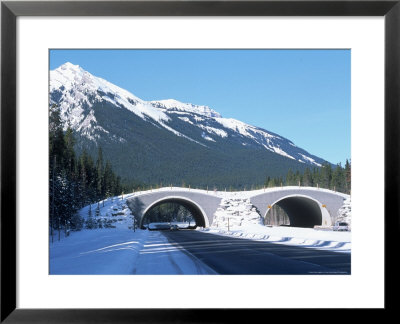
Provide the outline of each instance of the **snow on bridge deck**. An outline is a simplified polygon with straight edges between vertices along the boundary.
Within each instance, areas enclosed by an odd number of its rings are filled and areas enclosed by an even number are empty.
[[[265,217],[268,210],[272,206],[296,197],[297,201],[314,201],[315,205],[319,207],[322,215],[321,225],[329,226],[335,222],[339,208],[343,205],[344,200],[351,196],[345,194],[326,189],[310,187],[287,186],[247,191],[234,191],[234,192],[175,187],[166,187],[144,191],[140,191],[126,196],[127,201],[133,201],[136,197],[140,202],[141,208],[137,213],[142,221],[147,211],[153,207],[164,202],[173,201],[179,202],[184,204],[198,214],[202,215],[204,222],[198,226],[209,227],[213,223],[214,214],[221,203],[222,199],[233,199],[237,198],[244,199],[249,199],[252,205],[256,207],[259,212],[261,217]],[[291,199],[294,203],[296,199]],[[301,205],[297,204],[296,208]]]

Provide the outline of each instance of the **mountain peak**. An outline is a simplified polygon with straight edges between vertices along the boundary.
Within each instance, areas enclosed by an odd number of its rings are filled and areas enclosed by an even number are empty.
[[[323,160],[297,147],[290,141],[276,134],[231,118],[224,118],[216,111],[207,106],[181,102],[174,99],[151,101],[142,100],[126,90],[86,71],[78,65],[66,62],[57,69],[50,71],[50,104],[56,103],[61,107],[62,117],[71,127],[90,139],[111,134],[112,130],[108,130],[109,125],[97,121],[94,108],[98,103],[105,104],[116,109],[112,112],[118,115],[118,110],[125,108],[153,126],[160,127],[180,137],[205,146],[204,141],[210,142],[214,145],[218,145],[218,140],[229,141],[233,145],[248,146],[248,145],[272,152],[298,162],[320,166]]]
[[[80,66],[78,65],[76,65],[70,62],[66,62],[59,67],[63,69],[66,68],[80,68]]]
[[[78,65],[73,64],[70,62],[66,62],[57,68],[56,70],[63,71],[71,71],[77,73],[82,73],[86,71],[81,67]]]

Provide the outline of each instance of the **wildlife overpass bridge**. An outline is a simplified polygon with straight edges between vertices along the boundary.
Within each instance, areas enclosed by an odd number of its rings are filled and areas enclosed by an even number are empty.
[[[209,191],[196,189],[171,187],[134,193],[131,197],[127,199],[127,203],[132,212],[139,220],[141,228],[145,222],[147,214],[151,209],[162,204],[172,202],[182,205],[190,211],[194,218],[197,226],[204,227],[212,226],[214,215],[223,198],[248,198],[251,204],[255,207],[262,218],[265,219],[269,210],[276,204],[282,208],[286,213],[290,221],[290,226],[299,227],[312,227],[316,225],[329,226],[335,222],[338,212],[345,199],[349,197],[348,195],[325,189],[321,189],[309,187],[288,187],[270,188],[252,191],[232,192]]]

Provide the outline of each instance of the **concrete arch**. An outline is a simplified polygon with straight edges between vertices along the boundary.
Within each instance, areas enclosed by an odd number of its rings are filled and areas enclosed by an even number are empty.
[[[128,199],[127,203],[133,214],[138,218],[139,224],[141,227],[143,217],[148,210],[156,204],[169,201],[176,200],[181,203],[192,209],[193,213],[202,217],[197,216],[200,224],[196,225],[204,224],[204,227],[209,227],[212,222],[214,213],[220,204],[222,198],[215,195],[216,194],[211,194],[198,190],[192,190],[184,188],[178,188],[164,188],[160,190],[148,191],[141,193],[137,193]]]
[[[316,204],[321,211],[322,226],[330,226],[336,221],[339,210],[345,201],[349,196],[344,194],[325,189],[321,189],[309,187],[280,187],[254,191],[246,194],[251,203],[257,210],[261,217],[265,217],[268,207],[280,201],[281,206],[288,202],[285,198],[292,197],[288,208],[295,208],[296,203],[294,197],[297,197],[303,205],[298,205],[298,210],[305,209],[311,210],[313,205],[311,201]],[[127,199],[127,203],[132,212],[138,219],[141,226],[143,217],[148,210],[157,204],[164,202],[176,200],[181,203],[192,209],[197,216],[200,224],[204,224],[204,228],[212,225],[215,213],[220,206],[222,200],[222,196],[212,192],[187,188],[171,187],[166,188],[136,193]],[[303,201],[307,198],[310,203],[308,205]]]
[[[322,226],[330,226],[336,222],[338,211],[343,204],[344,200],[350,196],[325,189],[321,189],[310,187],[284,187],[282,188],[272,188],[268,189],[263,192],[259,192],[250,198],[251,203],[257,208],[261,216],[265,217],[268,207],[272,205],[286,197],[295,196],[304,196],[316,202],[321,210],[322,216]]]
[[[139,226],[141,227],[143,226],[143,222],[145,218],[148,211],[157,206],[165,203],[174,202],[180,204],[189,210],[195,219],[197,226],[204,227],[210,227],[209,219],[206,213],[200,205],[194,201],[186,197],[180,196],[167,196],[156,200],[153,202],[143,211]]]
[[[271,208],[268,208],[264,216],[264,220],[267,217],[269,212],[273,206],[277,205],[283,209],[286,213],[288,217],[290,222],[290,226],[295,227],[307,227],[311,228],[317,225],[323,225],[327,226],[331,225],[331,216],[329,212],[323,205],[321,202],[309,196],[301,194],[292,194],[285,196],[281,197],[269,205]]]

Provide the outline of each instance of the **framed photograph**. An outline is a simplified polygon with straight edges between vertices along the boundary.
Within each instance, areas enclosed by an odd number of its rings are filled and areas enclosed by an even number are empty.
[[[397,281],[390,263],[398,233],[399,81],[399,27],[400,4],[396,1],[260,1],[127,1],[123,2],[5,1],[1,3],[1,159],[1,322],[33,322],[225,322],[241,312],[262,312],[272,309],[393,309],[390,293]]]

